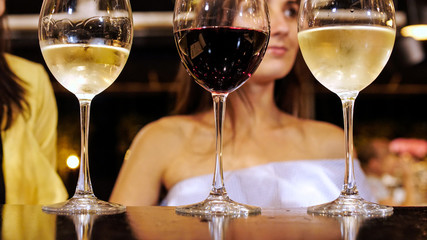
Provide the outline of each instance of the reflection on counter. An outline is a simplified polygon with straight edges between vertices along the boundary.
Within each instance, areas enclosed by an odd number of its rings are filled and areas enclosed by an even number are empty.
[[[223,240],[257,239],[282,240],[292,239],[309,240],[354,240],[358,239],[369,240],[392,240],[427,239],[427,208],[421,207],[396,207],[392,216],[375,218],[351,216],[339,217],[316,216],[308,215],[306,209],[263,209],[261,215],[237,218],[221,217],[201,218],[197,217],[181,216],[175,213],[175,207],[128,207],[126,213],[111,215],[56,215],[44,213],[40,206],[4,205],[0,208],[2,212],[2,232],[1,239],[12,240],[47,239],[47,240],[92,239],[140,240],[151,239]]]
[[[21,240],[40,239],[51,240],[55,239],[56,227],[56,216],[43,213],[40,206],[33,206],[9,205],[8,207],[3,207],[1,210],[2,214],[1,229],[1,239],[6,240]]]
[[[67,216],[72,219],[75,226],[76,233],[77,237],[78,240],[84,240],[91,239],[92,235],[92,233],[93,225],[97,217],[97,215],[93,214],[75,214],[77,215],[73,215]]]

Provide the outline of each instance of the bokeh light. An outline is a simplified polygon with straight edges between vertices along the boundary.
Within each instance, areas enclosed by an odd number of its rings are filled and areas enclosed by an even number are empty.
[[[67,159],[66,161],[67,163],[68,168],[73,169],[75,169],[79,167],[80,160],[79,159],[76,155],[70,155]]]

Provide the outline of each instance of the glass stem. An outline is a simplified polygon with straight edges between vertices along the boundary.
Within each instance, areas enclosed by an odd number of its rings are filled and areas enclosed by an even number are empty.
[[[220,196],[226,195],[226,191],[224,186],[223,173],[222,151],[223,147],[223,126],[225,115],[226,103],[226,99],[228,94],[212,94],[213,99],[215,120],[216,140],[215,169],[212,186],[211,195],[222,195]]]
[[[348,94],[344,96],[340,96],[342,102],[343,110],[344,123],[345,143],[345,149],[346,153],[345,162],[345,169],[344,184],[343,189],[341,193],[343,195],[354,195],[358,194],[358,189],[357,191],[354,169],[353,152],[354,154],[353,133],[353,121],[354,103],[358,93],[354,93],[352,94]]]
[[[81,135],[81,159],[80,163],[79,176],[74,196],[85,197],[94,197],[93,190],[90,178],[89,168],[88,161],[88,142],[89,130],[90,108],[91,100],[79,100],[80,106]]]

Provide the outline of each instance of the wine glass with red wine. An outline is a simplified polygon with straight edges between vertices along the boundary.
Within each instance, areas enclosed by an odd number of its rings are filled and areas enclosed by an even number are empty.
[[[244,216],[260,213],[260,208],[235,202],[228,197],[223,180],[222,157],[222,144],[226,99],[228,95],[247,81],[261,63],[268,43],[270,32],[270,24],[267,3],[263,0],[176,0],[173,23],[175,42],[182,62],[188,72],[199,85],[211,93],[213,98],[216,134],[216,148],[215,165],[212,188],[207,198],[201,202],[176,208],[176,212],[189,215],[213,215]]]

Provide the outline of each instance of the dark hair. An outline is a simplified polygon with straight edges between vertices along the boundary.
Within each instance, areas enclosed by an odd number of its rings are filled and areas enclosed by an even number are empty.
[[[301,118],[314,118],[314,95],[313,78],[303,60],[300,52],[299,51],[294,65],[290,73],[283,78],[276,80],[274,88],[274,97],[276,105],[283,111]],[[181,66],[178,71],[176,81],[178,86],[176,92],[176,103],[172,114],[192,114],[208,110],[212,108],[212,98],[210,93],[197,84],[187,72],[183,66]],[[239,88],[234,94],[238,94],[239,96],[246,104],[250,109],[250,103],[245,96],[244,92]]]
[[[2,130],[8,129],[12,124],[15,116],[23,111],[25,107],[28,107],[28,103],[25,98],[25,94],[26,92],[23,86],[24,83],[13,73],[5,58],[5,54],[9,47],[9,42],[6,37],[9,32],[6,23],[6,17],[4,13],[0,18],[0,104],[2,107],[0,110],[0,118],[2,122]]]

